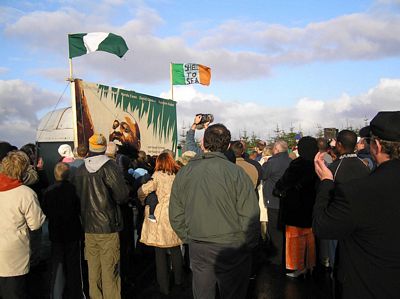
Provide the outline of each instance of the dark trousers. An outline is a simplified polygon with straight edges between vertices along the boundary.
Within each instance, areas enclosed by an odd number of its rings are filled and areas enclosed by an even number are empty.
[[[189,245],[187,244],[183,244],[184,253],[183,258],[184,266],[185,270],[190,271],[190,264],[189,249]]]
[[[279,222],[279,209],[267,208],[268,218],[268,224],[267,229],[270,239],[270,247],[271,247],[269,260],[272,264],[281,266],[285,267],[284,251],[283,250],[285,247],[284,232]]]
[[[83,292],[81,265],[81,260],[80,241],[75,241],[71,242],[67,242],[63,243],[59,242],[51,242],[51,263],[52,267],[51,288],[51,298],[65,298],[78,299],[84,297]]]
[[[158,198],[155,192],[151,192],[145,199],[145,205],[149,205],[149,213],[150,215],[154,215],[155,209],[158,203]]]
[[[0,277],[0,297],[4,299],[26,299],[28,298],[27,293],[27,275],[20,275],[22,276],[4,277]]]
[[[216,287],[218,284],[219,293],[221,299],[232,298],[238,299],[245,298],[246,296],[251,268],[251,252],[241,247],[230,245],[201,242],[192,241],[189,245],[190,258],[193,277],[193,294],[195,299],[214,299],[216,294]]]
[[[132,274],[133,260],[133,254],[135,246],[134,234],[133,209],[126,204],[120,206],[123,219],[123,230],[119,233],[120,241],[120,270],[121,276],[123,283],[122,285],[124,289],[124,282],[128,281],[133,280],[133,277],[128,276]]]
[[[32,267],[36,266],[40,263],[41,259],[40,253],[41,249],[42,239],[42,227],[38,229],[33,231],[29,230],[30,244],[30,253],[31,251],[30,258],[30,267]]]
[[[169,265],[167,255],[168,249],[171,255],[172,267],[174,274],[175,284],[179,285],[182,283],[183,275],[182,277],[183,271],[183,260],[181,250],[179,245],[175,247],[167,248],[163,248],[155,247],[156,270],[157,276],[157,281],[160,287],[160,292],[164,294],[169,294]]]

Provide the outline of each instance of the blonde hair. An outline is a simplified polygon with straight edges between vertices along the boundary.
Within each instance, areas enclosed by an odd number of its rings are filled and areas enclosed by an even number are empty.
[[[60,162],[56,164],[54,170],[54,176],[56,181],[63,181],[69,178],[70,167],[67,163],[61,162]]]
[[[7,176],[13,179],[22,180],[22,178],[30,164],[30,162],[29,158],[27,154],[21,151],[12,151],[8,153],[6,157],[4,157],[1,163],[2,165],[2,172]]]
[[[267,146],[263,149],[262,153],[262,157],[267,157],[272,156],[273,152],[273,150],[271,146]]]

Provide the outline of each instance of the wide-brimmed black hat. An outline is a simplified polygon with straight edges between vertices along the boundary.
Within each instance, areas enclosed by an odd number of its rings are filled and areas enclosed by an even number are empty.
[[[381,111],[371,120],[370,125],[361,129],[359,133],[360,137],[369,137],[373,135],[383,140],[390,141],[400,141],[400,111]]]

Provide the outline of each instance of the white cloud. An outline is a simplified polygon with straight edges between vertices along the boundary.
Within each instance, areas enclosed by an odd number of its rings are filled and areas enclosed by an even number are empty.
[[[23,15],[23,12],[15,8],[10,7],[0,6],[0,25],[6,24],[10,22],[14,22]]]
[[[116,20],[115,13],[126,6],[124,0],[84,1],[54,0],[64,6],[60,9],[52,11],[39,10],[27,13],[13,8],[0,7],[0,25],[4,30],[1,38],[6,42],[16,39],[19,46],[25,46],[27,55],[16,59],[31,59],[27,65],[39,57],[31,54],[53,55],[66,64],[64,69],[58,63],[54,65],[44,63],[42,69],[26,71],[62,82],[68,75],[67,64],[68,46],[66,33],[77,32],[110,31],[123,36],[131,49],[123,59],[104,53],[95,53],[74,59],[74,75],[99,82],[117,82],[118,86],[136,83],[153,83],[169,79],[169,62],[196,62],[211,66],[214,80],[245,80],[268,76],[275,67],[282,65],[304,64],[317,61],[360,60],[370,60],[398,56],[400,52],[400,15],[394,11],[371,9],[365,13],[347,15],[301,27],[291,27],[261,22],[224,21],[214,28],[203,30],[206,26],[190,26],[190,31],[184,31],[176,35],[159,37],[156,33],[169,23],[156,11],[143,5],[142,0],[132,1],[133,5],[127,11],[128,19]],[[225,123],[236,137],[240,131],[254,132],[263,138],[272,135],[277,125],[287,130],[292,125],[297,128],[301,126],[305,132],[313,133],[318,125],[324,127],[362,126],[364,117],[371,119],[378,110],[397,110],[400,93],[400,81],[396,79],[383,79],[374,87],[359,96],[342,95],[335,99],[323,99],[301,98],[290,108],[277,108],[250,103],[219,99],[216,95],[198,92],[192,87],[175,88],[175,97],[178,102],[178,130],[181,123],[191,124],[195,113],[214,113],[216,121]],[[12,138],[33,138],[37,112],[53,105],[58,96],[22,80],[0,81],[0,127]],[[377,6],[383,7],[399,4],[400,0],[377,0]],[[0,67],[0,74],[8,72],[8,68]],[[188,39],[198,41],[192,45]],[[12,127],[20,133],[14,135]]]
[[[297,131],[300,126],[304,134],[315,134],[319,127],[334,127],[341,129],[350,126],[357,128],[364,126],[365,117],[370,121],[377,112],[383,110],[399,110],[398,102],[400,97],[400,79],[382,79],[377,85],[364,93],[354,97],[344,94],[338,98],[329,100],[319,99],[302,98],[291,108],[274,108],[254,103],[230,101],[223,101],[214,95],[198,92],[192,86],[176,88],[174,90],[174,96],[177,102],[178,126],[178,132],[181,133],[182,125],[187,128],[193,121],[195,114],[200,113],[214,113],[215,122],[224,123],[231,131],[234,138],[238,138],[240,133],[246,130],[249,136],[252,132],[264,139],[272,137],[277,126],[287,132],[292,125]],[[161,93],[161,97],[170,98],[170,92]]]
[[[228,21],[215,28],[208,31],[204,38],[200,39],[197,46],[204,49],[221,47],[234,48],[243,45],[270,58],[271,63],[275,65],[284,63],[293,64],[306,63],[312,61],[330,61],[348,59],[378,59],[384,57],[397,56],[400,48],[400,38],[397,33],[400,29],[400,17],[395,14],[380,14],[372,12],[368,14],[364,13],[341,16],[333,19],[316,23],[311,23],[302,28],[293,28],[275,24],[270,24],[257,22],[253,23],[245,23],[237,21]]]
[[[70,9],[62,9],[55,12],[37,11],[24,15],[15,22],[7,25],[4,32],[7,37],[11,39],[18,39],[23,40],[29,49],[38,50],[38,49],[51,52],[56,52],[67,53],[66,41],[67,39],[67,34],[74,31],[74,29],[80,28],[85,18],[85,15],[74,10]]]
[[[59,83],[65,82],[68,77],[69,79],[69,71],[67,67],[63,68],[55,68],[39,69],[31,70],[26,73],[34,75],[39,75],[50,80],[55,81]]]
[[[400,5],[400,0],[377,0],[375,1],[379,4],[395,4]]]
[[[6,141],[15,146],[20,147],[28,143],[31,143],[35,141],[36,133],[36,127],[31,124],[32,123],[21,121],[14,121],[9,123],[0,123],[0,131],[2,132],[1,137],[2,140]]]
[[[54,105],[57,99],[56,95],[48,91],[41,89],[36,86],[20,80],[0,80],[0,113],[1,117],[0,122],[0,128],[2,139],[18,146],[35,141],[35,129],[38,123],[36,113],[42,109],[50,107]]]
[[[0,67],[0,74],[4,74],[8,72],[9,72],[9,68],[5,67]]]
[[[267,77],[275,66],[303,64],[318,61],[359,60],[371,60],[398,56],[400,52],[400,16],[395,13],[377,11],[341,16],[330,20],[309,24],[303,27],[290,27],[262,22],[245,22],[234,20],[225,21],[214,28],[204,30],[191,26],[190,31],[191,37],[196,36],[197,43],[192,45],[187,42],[187,32],[183,31],[180,35],[161,37],[156,35],[157,30],[168,24],[157,11],[139,4],[133,5],[131,16],[116,25],[114,12],[122,7],[124,1],[102,1],[96,10],[90,9],[96,4],[91,1],[84,3],[85,9],[78,9],[65,3],[63,7],[54,11],[35,11],[7,21],[4,32],[7,39],[17,39],[24,42],[28,51],[49,53],[66,58],[68,49],[66,33],[79,32],[110,31],[123,36],[131,49],[122,60],[105,53],[95,53],[74,59],[77,75],[84,78],[87,73],[95,73],[106,82],[118,77],[125,82],[152,83],[168,79],[169,73],[168,66],[169,62],[196,62],[211,66],[214,80],[244,80]]]
[[[192,86],[174,87],[174,97],[177,102],[178,132],[181,133],[182,125],[186,125],[186,130],[192,123],[196,113],[213,113],[216,122],[224,123],[231,131],[234,138],[238,138],[245,130],[249,136],[253,132],[259,137],[265,139],[273,137],[276,126],[287,131],[292,125],[297,131],[300,126],[304,134],[315,134],[318,127],[335,127],[341,129],[349,125],[358,128],[364,126],[364,118],[370,120],[380,110],[399,110],[400,86],[400,79],[382,79],[377,85],[364,93],[353,97],[346,95],[331,100],[321,99],[301,98],[292,108],[275,108],[254,103],[222,100],[216,95],[199,92]],[[0,113],[2,117],[0,121],[1,139],[6,140],[16,145],[20,145],[34,141],[36,127],[38,123],[36,115],[40,110],[53,108],[57,96],[48,91],[40,89],[34,85],[18,80],[11,80],[7,81],[0,81]],[[161,97],[170,98],[170,91],[161,93]]]

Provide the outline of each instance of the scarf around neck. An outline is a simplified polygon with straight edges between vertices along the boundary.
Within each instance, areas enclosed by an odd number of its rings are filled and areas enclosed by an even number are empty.
[[[0,192],[5,191],[7,191],[18,187],[23,184],[17,179],[13,179],[1,173],[0,174]]]

